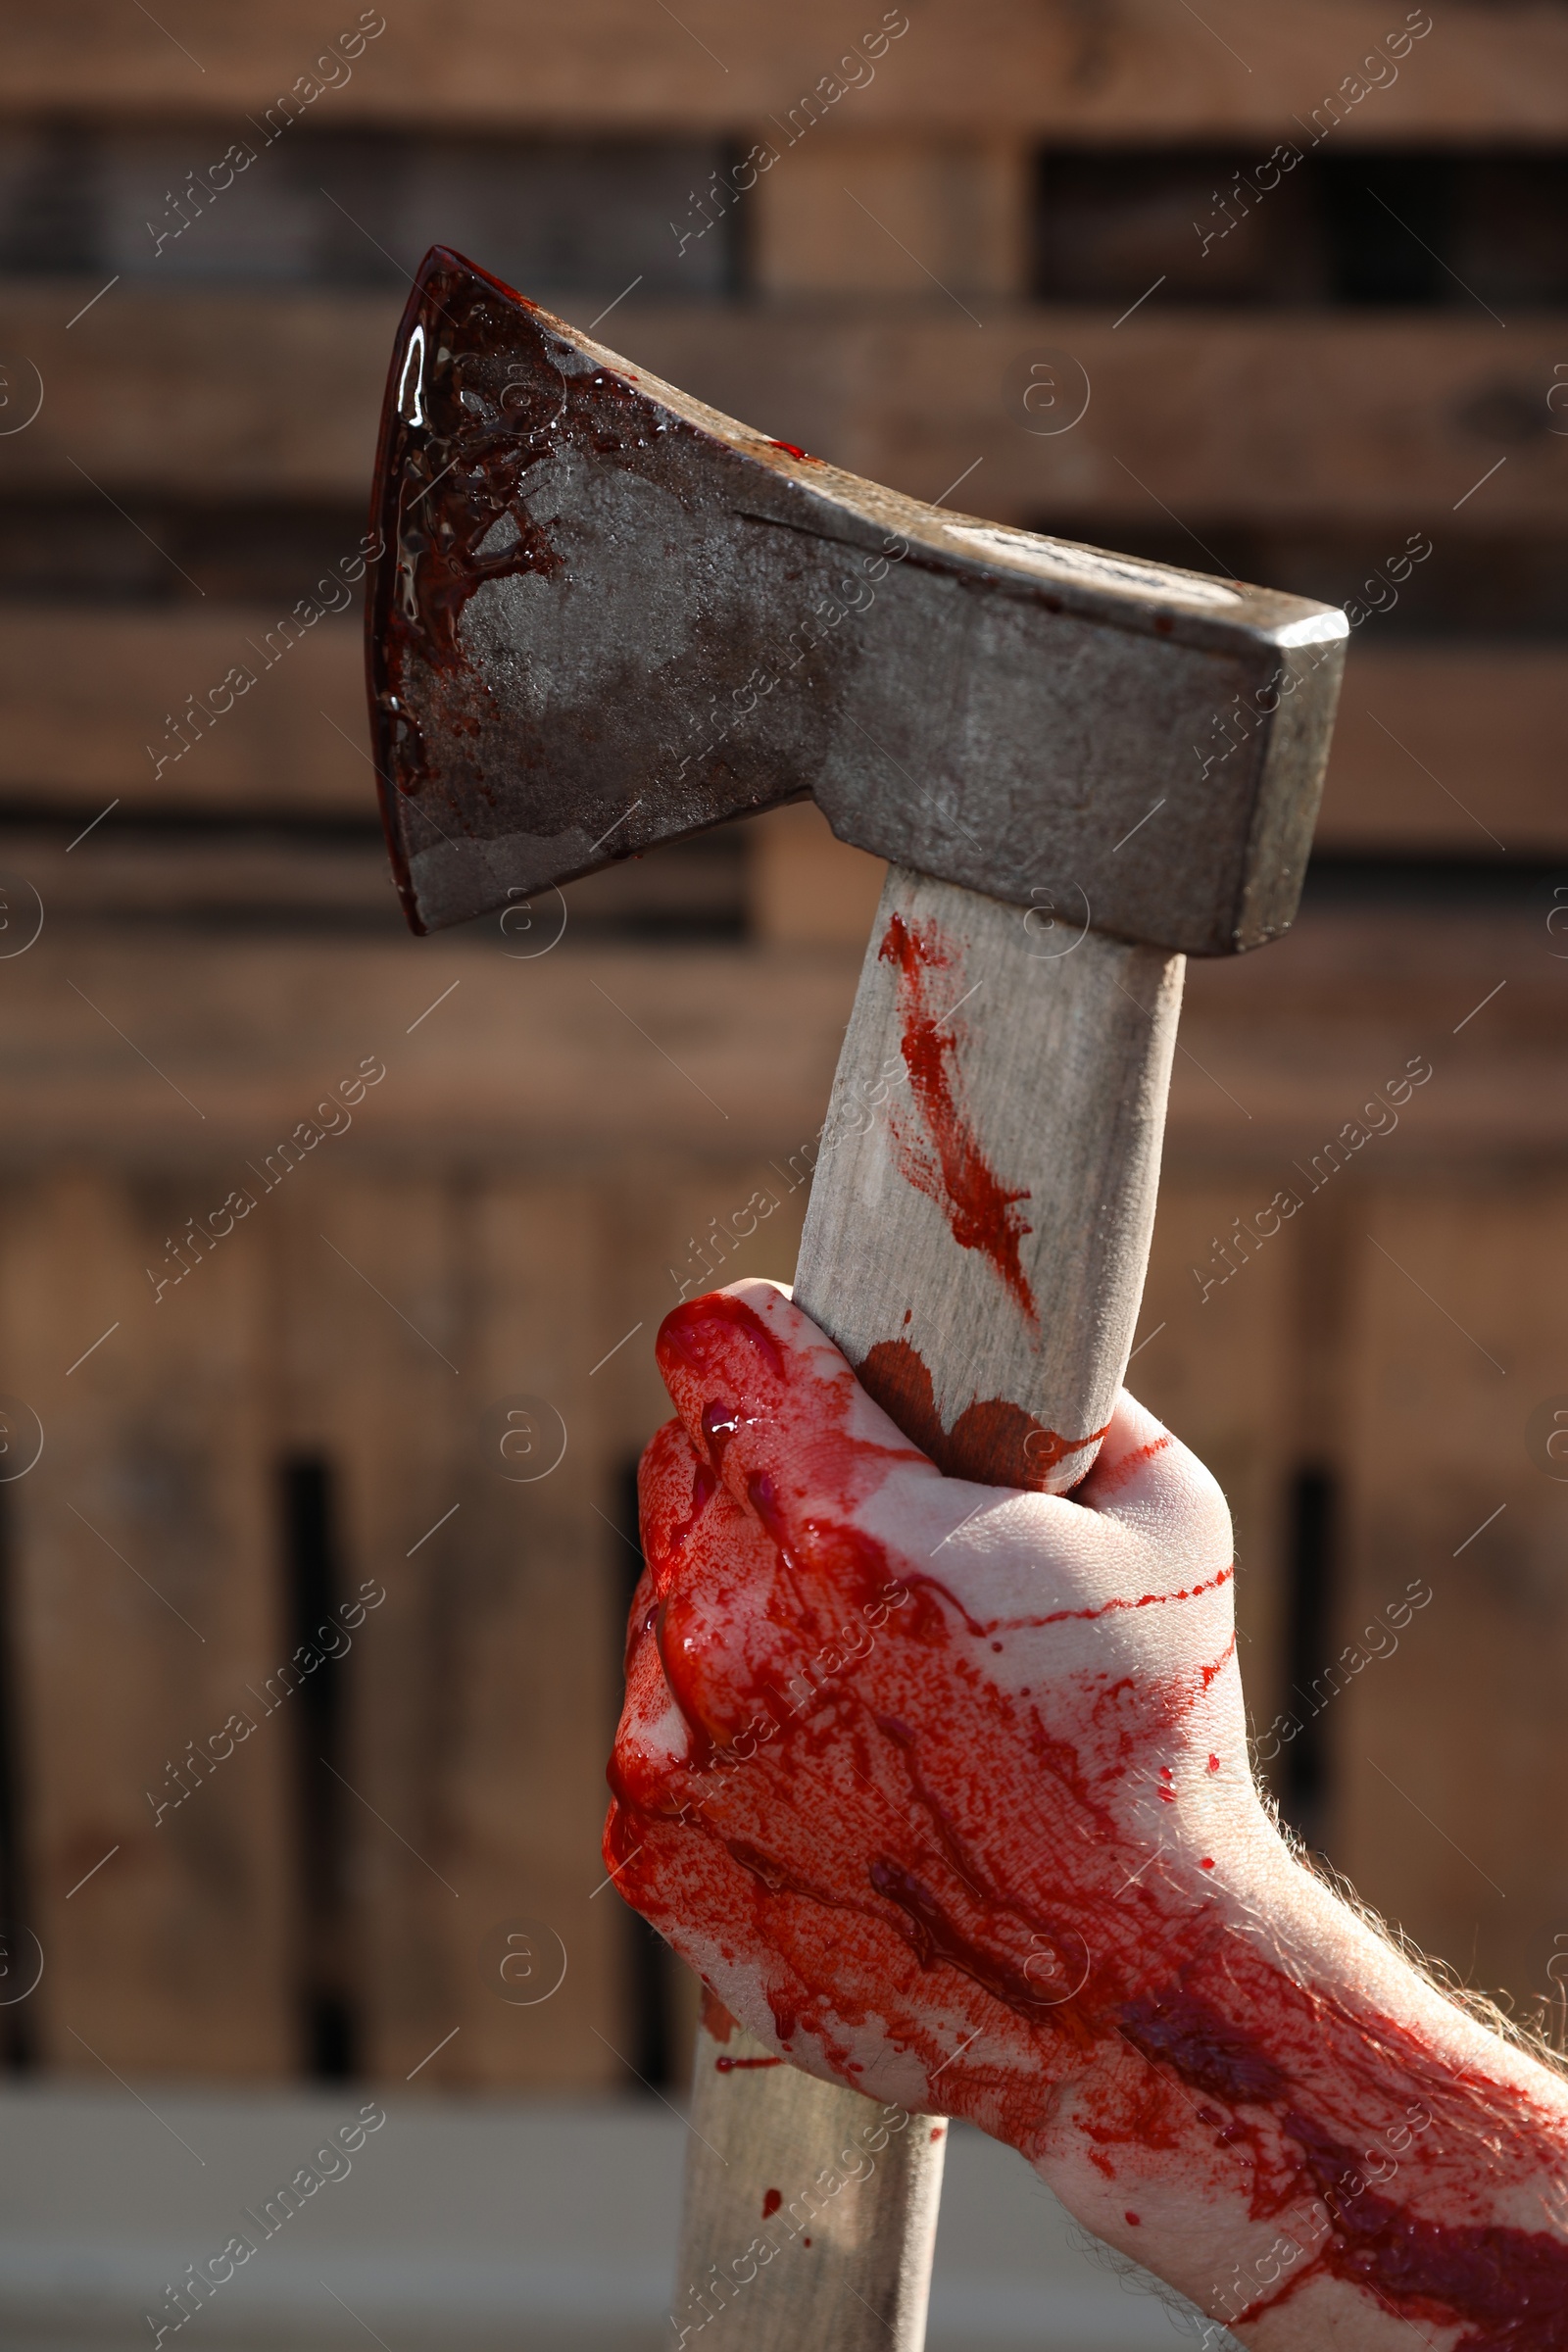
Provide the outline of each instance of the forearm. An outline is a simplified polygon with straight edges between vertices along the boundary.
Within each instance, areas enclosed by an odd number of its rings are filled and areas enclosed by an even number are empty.
[[[1223,1867],[1232,1924],[1207,1951],[1129,2003],[1084,2077],[1058,2098],[1036,2159],[1078,2217],[1262,2352],[1409,2347],[1411,2322],[1438,2347],[1568,2347],[1568,2082],[1448,2001],[1271,1837],[1251,1838]]]

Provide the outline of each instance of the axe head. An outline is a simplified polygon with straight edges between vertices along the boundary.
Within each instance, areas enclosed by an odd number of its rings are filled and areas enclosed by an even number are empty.
[[[379,438],[374,519],[379,547],[368,608],[369,696],[386,833],[411,925],[432,931],[735,816],[812,796],[840,838],[900,864],[1173,952],[1231,954],[1277,935],[1294,916],[1317,807],[1348,626],[1339,609],[953,514],[883,489],[733,421],[621,360],[445,248],[427,254],[398,333]]]

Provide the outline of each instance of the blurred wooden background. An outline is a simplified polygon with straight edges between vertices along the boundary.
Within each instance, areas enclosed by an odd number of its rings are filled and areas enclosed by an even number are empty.
[[[13,2064],[233,2079],[340,2074],[566,2090],[678,2074],[684,1991],[603,1880],[596,1846],[631,1549],[629,1467],[662,1408],[649,1343],[686,1277],[786,1273],[878,873],[800,808],[577,885],[515,926],[416,943],[402,935],[373,820],[356,609],[322,619],[214,724],[188,714],[361,538],[380,388],[408,270],[438,236],[720,408],[905,491],[997,518],[1347,602],[1359,613],[1307,908],[1290,940],[1240,964],[1192,969],[1153,1269],[1131,1380],[1225,1480],[1237,1516],[1247,1680],[1268,1772],[1294,1820],[1380,1906],[1470,1981],[1534,2004],[1568,1918],[1568,1838],[1554,1788],[1568,1735],[1568,1485],[1546,1444],[1568,1393],[1568,9],[1450,4],[1434,17],[1319,0],[1279,12],[1010,0],[861,11],[709,1],[342,11],[0,6],[0,1258],[6,1984],[42,1984],[0,2010]],[[545,2002],[497,1998],[495,1951],[510,1931],[567,1975]],[[385,1594],[288,1697],[279,1668],[362,1589]],[[1392,1116],[1363,1107],[1413,1062],[1431,1070]],[[498,1433],[516,1409],[530,1470],[502,1476]],[[1390,1653],[1377,1626],[1413,1584],[1427,1592]],[[257,1204],[216,1241],[214,1211],[244,1186]],[[1284,1187],[1303,1204],[1272,1237],[1256,1221]],[[736,196],[759,141],[777,161]]]

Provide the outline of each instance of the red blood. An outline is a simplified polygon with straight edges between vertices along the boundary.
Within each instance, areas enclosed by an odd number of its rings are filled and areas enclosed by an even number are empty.
[[[726,2007],[705,1983],[701,1994],[701,2022],[705,2031],[716,2041],[727,2042],[736,2029],[735,2021]]]
[[[783,440],[769,439],[765,445],[784,452],[801,461],[816,463],[820,461],[814,459],[802,448]]]
[[[1421,2219],[1365,2184],[1354,2148],[1332,2139],[1313,2119],[1293,2112],[1284,2118],[1286,2129],[1300,2147],[1308,2176],[1329,2207],[1337,2226],[1322,2260],[1336,2276],[1367,2286],[1387,2307],[1463,2321],[1472,2330],[1460,2338],[1454,2352],[1557,2352],[1568,2343],[1568,2245],[1544,2233],[1499,2225],[1456,2225]],[[1251,2315],[1285,2300],[1290,2285],[1250,2306]]]
[[[931,2131],[929,2136],[931,2144],[938,2142],[944,2137],[944,2132],[942,2126],[934,2126]]]
[[[438,248],[420,272],[402,322],[398,348],[411,357],[384,409],[376,463],[377,506],[372,517],[379,553],[372,566],[368,617],[370,644],[380,649],[374,718],[383,800],[390,803],[394,775],[422,809],[430,773],[420,719],[446,742],[477,735],[484,691],[468,663],[461,627],[468,601],[485,582],[516,576],[554,577],[564,569],[564,558],[526,505],[530,474],[564,446],[613,454],[629,444],[625,404],[642,400],[619,374],[605,371],[574,381],[569,402],[549,357],[548,327],[518,317],[539,307],[455,254]],[[483,772],[474,764],[465,782],[426,811],[437,831],[458,839],[473,830],[468,794],[486,790]],[[403,827],[388,824],[397,859]]]
[[[721,2053],[714,2061],[715,2072],[728,2073],[739,2071],[761,2071],[778,2067],[784,2063],[781,2058],[769,2056],[743,2058]]]
[[[903,1177],[941,1206],[959,1248],[982,1250],[1031,1327],[1039,1325],[1035,1301],[1021,1264],[1018,1243],[1032,1231],[1015,1204],[1030,1198],[1026,1188],[1006,1190],[987,1163],[963,1104],[957,1062],[958,1041],[945,1007],[935,1004],[929,975],[954,968],[955,955],[934,926],[916,933],[897,914],[890,923],[878,956],[898,965],[902,1051],[924,1137],[907,1117],[893,1113],[890,1125]],[[962,988],[947,992],[956,1003]]]
[[[1141,2219],[1139,2215],[1129,2210],[1125,2212],[1124,2219],[1127,2224],[1134,2227],[1141,2226]]]
[[[438,675],[471,684],[458,629],[468,599],[483,581],[531,572],[547,577],[563,569],[563,560],[523,505],[524,477],[555,447],[554,418],[541,388],[507,379],[496,355],[514,340],[506,309],[523,298],[453,257],[434,268],[412,301],[404,322],[406,348],[418,327],[424,332],[417,423],[389,411],[377,474],[384,497],[378,522],[386,592],[376,595],[390,691],[405,708],[407,664],[415,659]],[[506,544],[479,552],[500,525]],[[454,724],[461,718],[461,696],[451,696]],[[452,358],[438,362],[439,348],[451,348]]]
[[[1220,1768],[1219,1757],[1211,1752],[1208,1758],[1207,1768],[1210,1773],[1217,1773]]]
[[[1208,1600],[1231,1571],[1191,1569],[1171,1588],[995,1623],[978,1619],[930,1568],[866,1534],[863,1509],[894,1475],[915,1475],[907,1448],[852,1432],[857,1399],[848,1373],[828,1386],[777,1347],[752,1311],[720,1298],[680,1307],[660,1336],[660,1357],[690,1428],[713,1400],[743,1413],[705,1506],[693,1510],[693,1478],[708,1471],[679,1423],[656,1437],[641,1474],[645,1549],[665,1634],[633,1645],[632,1686],[653,1720],[674,1703],[696,1733],[689,1762],[674,1764],[622,1728],[605,1852],[622,1890],[679,1948],[756,1972],[780,2048],[809,2050],[852,2079],[876,2036],[923,2068],[935,2096],[1037,2159],[1061,2160],[1064,2138],[1107,2181],[1157,2179],[1307,2241],[1303,2258],[1231,2322],[1253,2318],[1320,2275],[1340,2278],[1460,2352],[1568,2352],[1568,2245],[1549,2231],[1490,2222],[1499,2199],[1561,2173],[1555,2124],[1515,2109],[1503,2130],[1479,2084],[1399,2023],[1278,1963],[1264,1940],[1227,1931],[1224,1888],[1147,1867],[1155,1833],[1139,1825],[1173,1754],[1208,1757],[1210,1690],[1234,1657]],[[1159,1665],[1067,1668],[1029,1697],[993,1679],[991,1640],[1011,1630],[1153,1607],[1172,1612]],[[827,1650],[838,1657],[877,1592],[900,1592],[854,1667],[805,1670]],[[751,1426],[766,1427],[768,1472],[756,1469]],[[1073,2084],[1066,2124],[1052,2093]],[[1317,2236],[1299,2216],[1327,2209]]]
[[[1200,1859],[1199,1868],[1205,1870],[1211,1870],[1216,1866],[1212,1857],[1203,1857]]]
[[[931,1372],[916,1348],[903,1339],[878,1343],[858,1368],[860,1382],[906,1435],[949,1475],[1038,1491],[1045,1489],[1052,1473],[1066,1456],[1101,1440],[1103,1428],[1079,1437],[1065,1437],[1045,1427],[1022,1407],[1001,1399],[971,1400],[948,1432],[937,1413]]]
[[[810,2236],[805,2236],[802,2241],[803,2247],[809,2248],[812,2244],[812,2240]]]
[[[761,2217],[766,2220],[779,2210],[782,2204],[781,2191],[775,2187],[770,2187],[765,2191],[761,2208]]]
[[[720,1291],[672,1311],[662,1326],[659,1338],[661,1360],[667,1356],[701,1374],[730,1362],[729,1342],[730,1333],[738,1334],[760,1356],[762,1366],[779,1378],[785,1374],[787,1360],[784,1351],[761,1318],[745,1301]]]

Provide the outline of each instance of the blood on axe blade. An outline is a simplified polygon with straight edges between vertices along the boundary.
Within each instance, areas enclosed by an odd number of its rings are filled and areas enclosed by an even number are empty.
[[[1343,658],[1344,614],[1306,601],[935,511],[765,438],[646,374],[439,246],[423,262],[399,333],[376,464],[378,558],[368,612],[371,709],[391,854],[411,923],[432,931],[735,816],[810,795],[842,838],[888,859],[1019,905],[1090,903],[1096,929],[1187,953],[1217,956],[1259,944],[1288,926],[1298,897]],[[1215,722],[1240,710],[1235,742]]]

